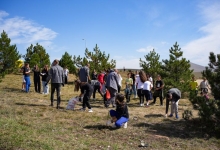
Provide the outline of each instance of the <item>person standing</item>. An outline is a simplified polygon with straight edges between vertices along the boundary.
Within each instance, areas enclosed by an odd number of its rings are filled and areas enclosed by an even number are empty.
[[[35,65],[33,69],[32,70],[34,73],[34,82],[35,92],[40,93],[41,91],[40,76],[40,70],[38,66],[39,65]]]
[[[134,98],[137,98],[137,91],[135,81],[136,83],[135,79],[136,81],[136,76],[133,72],[133,71],[130,70],[130,76],[132,79],[133,80],[132,89],[134,96]]]
[[[68,82],[68,79],[69,71],[67,67],[65,65],[64,70],[65,80],[65,84],[69,83]]]
[[[144,95],[142,89],[143,91],[143,87],[144,83],[147,79],[146,75],[142,70],[140,71],[139,72],[139,76],[137,76],[136,84],[137,86],[137,94],[139,98],[140,102],[140,106],[144,106]]]
[[[86,109],[87,106],[89,110],[87,111],[89,112],[93,112],[92,108],[91,110],[91,104],[90,106],[89,100],[93,92],[93,88],[92,85],[91,85],[87,82],[81,82],[80,80],[76,80],[75,83],[75,87],[74,91],[79,91],[80,88],[81,92],[79,96],[81,100],[81,98],[83,94],[83,99],[82,108],[79,110],[83,111],[87,110]]]
[[[89,82],[90,81],[89,70],[90,64],[86,64],[88,65],[81,67],[78,73],[79,76],[79,80],[82,82]]]
[[[113,70],[117,73],[118,77],[119,86],[118,87],[118,92],[119,94],[122,86],[122,80],[123,80],[118,70],[117,69]]]
[[[203,92],[208,93],[208,89],[210,89],[208,83],[207,79],[205,78],[207,77],[203,77],[203,80],[200,84],[200,88],[201,92]]]
[[[192,80],[190,82],[190,92],[196,95],[198,94],[198,90],[197,87],[198,89],[198,85],[197,81],[196,81],[194,76],[192,76]]]
[[[25,89],[26,93],[28,93],[30,89],[31,82],[30,81],[30,71],[31,73],[30,68],[28,63],[26,63],[23,70],[23,73],[26,85],[25,84]]]
[[[171,101],[171,113],[168,117],[173,117],[174,112],[175,114],[176,119],[179,119],[178,112],[178,104],[179,100],[181,97],[181,93],[179,89],[175,88],[171,88],[167,93],[166,98],[166,109],[165,116],[167,117],[167,115],[169,107],[169,101]]]
[[[54,93],[56,89],[57,99],[57,109],[61,108],[60,107],[61,100],[60,93],[61,89],[61,85],[64,86],[65,77],[63,68],[60,66],[59,65],[59,60],[55,59],[52,64],[52,66],[49,71],[48,74],[48,76],[46,86],[47,84],[51,79],[51,106],[53,106],[54,98]]]
[[[155,84],[155,88],[153,96],[154,100],[153,102],[155,105],[156,101],[156,98],[159,97],[160,99],[160,105],[163,106],[163,92],[164,82],[161,80],[161,76],[159,75],[157,75],[157,80]]]
[[[49,94],[49,86],[45,83],[47,83],[48,73],[48,69],[49,71],[48,65],[45,65],[40,75],[42,76],[42,84],[43,90],[42,94]]]
[[[115,107],[115,98],[118,91],[119,82],[118,81],[118,77],[117,73],[113,70],[110,70],[109,74],[107,75],[107,79],[106,83],[105,87],[106,86],[110,94],[110,98],[107,102],[106,107],[110,106],[109,105],[109,103],[112,103],[112,106]]]
[[[25,65],[23,65],[23,66],[20,70],[20,71],[22,74],[22,91],[25,91],[25,87],[26,83],[24,74],[23,73]]]
[[[149,76],[147,76],[147,80],[144,82],[143,87],[143,93],[146,99],[146,107],[150,106],[149,105],[149,100],[151,100],[151,90],[153,86],[149,78]]]
[[[132,78],[130,77],[130,73],[128,73],[127,76],[126,80],[125,78],[125,83],[126,87],[125,88],[125,92],[126,102],[129,103],[130,101],[130,96],[132,92],[132,88],[133,82]]]

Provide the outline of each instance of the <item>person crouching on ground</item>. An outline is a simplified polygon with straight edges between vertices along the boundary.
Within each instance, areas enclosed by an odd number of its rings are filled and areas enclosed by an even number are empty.
[[[86,106],[87,106],[89,110],[87,111],[89,112],[93,112],[93,110],[91,108],[89,101],[90,98],[93,93],[93,87],[87,82],[81,82],[80,80],[76,80],[75,83],[75,87],[74,91],[79,91],[79,87],[81,89],[81,93],[80,93],[79,97],[83,96],[82,108],[79,110],[84,111],[86,110]]]
[[[129,117],[128,108],[126,103],[124,99],[125,99],[125,96],[122,94],[117,94],[116,97],[116,110],[110,110],[110,112],[109,112],[111,117],[112,117],[111,121],[107,121],[109,122],[106,124],[114,123],[113,128],[119,128],[123,126],[125,128],[127,128],[127,123],[129,119]]]
[[[171,88],[167,93],[166,98],[166,114],[165,116],[167,117],[167,115],[169,107],[169,101],[171,101],[171,113],[168,117],[173,117],[173,114],[175,111],[176,119],[179,119],[178,112],[178,104],[179,100],[181,97],[181,93],[179,89],[175,88]]]

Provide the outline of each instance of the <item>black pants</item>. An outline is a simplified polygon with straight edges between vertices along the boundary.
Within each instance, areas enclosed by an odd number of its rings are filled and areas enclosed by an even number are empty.
[[[88,109],[91,109],[91,104],[90,106],[89,100],[93,92],[94,91],[88,91],[90,92],[86,92],[83,97],[83,100],[82,107],[85,109],[87,105]]]
[[[60,97],[61,83],[51,83],[51,105],[53,105],[54,97],[54,93],[56,89],[57,97],[57,109],[60,105],[61,99]]]
[[[40,93],[41,91],[41,87],[40,78],[36,79],[34,79],[34,83],[35,91],[36,92]]]
[[[156,98],[159,97],[160,99],[160,105],[163,105],[163,91],[155,91],[153,96],[154,100],[153,103],[156,103]]]
[[[142,91],[144,89],[137,89],[137,94],[139,98],[140,102],[140,104],[143,104],[144,102],[144,95]]]
[[[122,86],[118,86],[118,93],[120,93],[121,87]]]
[[[65,74],[65,84],[69,83],[68,82],[68,78]]]
[[[94,85],[93,98],[95,98],[96,91],[98,90],[98,91],[102,97],[103,97],[103,96],[100,90],[100,86],[96,85]]]

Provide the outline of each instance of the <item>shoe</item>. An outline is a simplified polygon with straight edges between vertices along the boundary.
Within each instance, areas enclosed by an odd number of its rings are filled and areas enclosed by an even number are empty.
[[[140,106],[143,107],[144,105],[145,104],[141,103]]]
[[[81,108],[78,110],[82,111],[85,111],[85,108]]]
[[[173,117],[173,114],[171,114],[167,117]]]
[[[88,112],[93,112],[93,110],[91,109],[89,109]]]
[[[128,122],[124,123],[123,128],[127,128],[127,123]]]
[[[176,116],[176,119],[179,119],[178,113]]]
[[[59,109],[60,109],[60,106],[58,104],[56,108]]]

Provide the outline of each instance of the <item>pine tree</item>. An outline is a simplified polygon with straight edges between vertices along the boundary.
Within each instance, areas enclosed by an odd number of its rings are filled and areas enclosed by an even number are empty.
[[[86,47],[85,53],[85,57],[83,58],[82,59],[79,55],[78,57],[74,56],[73,59],[75,65],[79,67],[83,66],[88,63],[90,64],[90,70],[94,70],[94,69],[98,72],[100,72],[106,69],[110,68],[114,68],[116,65],[116,61],[114,60],[110,60],[109,62],[110,54],[106,55],[105,52],[101,52],[101,51],[97,45],[96,43],[95,49],[94,47],[93,52],[90,52]]]
[[[49,54],[47,53],[46,52],[45,48],[37,43],[34,47],[32,44],[27,48],[27,52],[23,57],[25,60],[25,62],[30,64],[30,67],[32,67],[37,64],[40,67],[38,68],[42,68],[46,65],[49,65],[50,67],[50,63]]]
[[[179,90],[183,92],[181,93],[187,92],[189,89],[189,84],[192,74],[193,70],[190,70],[190,61],[185,58],[182,58],[183,53],[179,47],[179,46],[177,43],[177,41],[169,51],[170,53],[169,57],[170,56],[169,60],[162,60],[163,64],[164,63],[161,67],[162,67],[162,77],[165,84],[165,90],[167,90],[170,88],[176,88],[181,89]]]
[[[5,73],[10,73],[14,71],[15,71],[16,67],[16,63],[21,57],[21,56],[17,50],[17,49],[16,45],[12,45],[10,44],[11,40],[10,39],[5,31],[4,30],[1,34],[0,43],[0,74],[4,76]]]
[[[151,75],[154,80],[152,81],[155,82],[156,77],[159,73],[160,75],[161,69],[161,67],[162,63],[158,60],[160,59],[160,55],[156,53],[154,49],[153,50],[152,52],[151,50],[149,54],[148,52],[148,54],[144,56],[146,61],[140,59],[140,68],[141,66],[143,70],[147,73]]]
[[[75,67],[72,59],[72,55],[71,55],[66,52],[64,53],[66,54],[62,55],[62,58],[61,58],[59,63],[61,67],[62,65],[63,68],[66,67],[68,68],[70,73],[72,73],[76,74],[77,70],[76,72],[76,67]]]
[[[202,72],[202,75],[208,79],[206,80],[208,80],[211,87],[211,89],[212,93],[215,98],[215,99],[220,100],[220,54],[215,55],[213,52],[210,52],[209,61],[210,59],[209,65],[208,63],[209,67],[206,67],[206,70]]]

